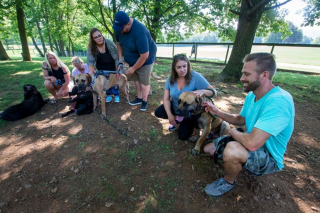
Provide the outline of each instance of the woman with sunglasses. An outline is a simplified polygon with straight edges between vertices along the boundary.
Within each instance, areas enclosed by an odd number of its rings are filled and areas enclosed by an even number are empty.
[[[179,123],[178,136],[180,140],[186,140],[192,136],[194,126],[192,120],[189,118],[185,118],[177,116],[176,112],[178,105],[178,101],[179,97],[182,92],[188,92],[192,91],[199,96],[205,95],[208,97],[215,97],[216,91],[202,75],[193,70],[187,56],[180,54],[174,56],[171,69],[171,73],[166,82],[163,100],[163,104],[158,107],[155,111],[155,116],[164,119],[168,119],[170,124],[169,131],[175,131]]]
[[[116,46],[114,42],[110,40],[104,38],[100,31],[96,28],[92,28],[90,31],[88,48],[87,51],[87,64],[91,73],[96,73],[96,69],[101,70],[113,71],[117,70],[117,67],[119,64],[118,54]],[[120,102],[119,89],[114,86],[106,91],[107,95],[106,102],[111,102],[112,98],[111,94],[113,93],[115,97],[114,102]]]

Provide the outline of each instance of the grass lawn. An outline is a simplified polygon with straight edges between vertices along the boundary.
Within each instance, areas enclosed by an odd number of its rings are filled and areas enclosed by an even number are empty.
[[[43,60],[42,58],[33,58],[33,62],[24,62],[19,58],[15,58],[13,57],[11,61],[0,61],[0,77],[2,80],[0,83],[1,90],[0,91],[0,111],[3,110],[9,106],[19,103],[23,98],[22,88],[24,84],[30,83],[36,86],[43,96],[45,98],[52,97],[43,86],[43,81],[41,65]],[[320,104],[320,76],[307,75],[296,73],[290,73],[278,72],[274,79],[274,83],[283,87],[289,91],[297,100],[302,99],[302,97],[319,102]],[[208,76],[214,76],[218,74],[223,66],[212,64],[197,62],[193,62],[192,65],[195,70]],[[171,60],[165,59],[158,59],[158,63],[154,66],[154,72],[158,75],[169,75]],[[71,59],[70,57],[60,58],[69,67],[70,71],[72,70]],[[86,60],[83,56],[83,60],[86,61]]]

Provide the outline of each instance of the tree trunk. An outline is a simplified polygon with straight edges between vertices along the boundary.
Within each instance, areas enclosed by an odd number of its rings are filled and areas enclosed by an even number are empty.
[[[30,37],[32,38],[32,41],[36,49],[41,57],[44,57],[44,55],[37,45],[36,40],[35,42],[34,36]]]
[[[46,46],[45,48],[45,43],[42,35],[40,26],[38,22],[36,22],[36,24],[38,31],[41,43],[42,43],[43,53],[46,53],[47,51]],[[44,57],[43,55],[42,57]]]
[[[3,60],[11,60],[11,59],[8,55],[0,39],[0,58],[1,62]]]
[[[61,35],[58,37],[60,37],[58,41],[58,43],[60,51],[61,56],[66,57],[65,48],[64,43],[61,37]]]
[[[58,56],[61,56],[61,54],[58,43],[55,39],[54,41],[53,39],[54,43],[57,53]]]
[[[71,35],[68,35],[69,39],[69,43],[72,44],[68,46],[71,47],[72,55],[73,57],[74,55],[74,47],[73,42],[70,36]],[[69,54],[69,56],[70,56],[70,55]]]
[[[28,43],[27,39],[25,26],[24,19],[24,12],[21,6],[22,5],[16,4],[17,16],[18,26],[19,32],[22,48],[22,53],[23,61],[31,61],[30,51],[29,50]]]
[[[243,1],[241,8],[237,30],[237,33],[229,60],[224,70],[220,73],[221,79],[227,82],[238,82],[241,76],[241,72],[243,65],[242,61],[245,56],[251,52],[252,45],[256,31],[260,21],[262,13],[264,12],[264,7],[254,11],[253,13],[249,13],[250,9],[246,3],[246,1]],[[259,0],[254,1],[252,0],[253,4],[259,3]]]
[[[49,46],[50,46],[50,49],[51,51],[54,51],[54,47],[53,48],[52,39],[50,33],[49,33],[49,37],[48,37],[49,38]],[[50,31],[49,31],[50,32]]]

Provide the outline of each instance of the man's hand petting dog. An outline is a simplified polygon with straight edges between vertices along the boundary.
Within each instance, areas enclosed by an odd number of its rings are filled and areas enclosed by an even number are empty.
[[[205,101],[202,105],[204,108],[205,106],[205,111],[208,113],[217,114],[219,111],[219,109],[215,107],[215,106],[212,102],[208,101]]]

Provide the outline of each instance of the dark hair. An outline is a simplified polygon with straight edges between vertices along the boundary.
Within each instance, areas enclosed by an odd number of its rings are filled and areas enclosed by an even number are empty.
[[[176,81],[178,77],[178,75],[175,69],[175,67],[178,62],[179,61],[183,61],[187,62],[187,73],[185,77],[186,80],[186,84],[187,86],[190,82],[192,77],[191,74],[191,66],[190,62],[187,57],[187,56],[182,54],[178,54],[173,57],[173,58],[171,70],[170,80],[170,84],[173,85]]]
[[[97,56],[99,52],[95,41],[94,40],[92,35],[96,32],[100,32],[102,34],[99,29],[95,28],[93,28],[90,30],[89,37],[89,42],[88,47],[90,50],[95,59],[97,59]],[[105,41],[105,39],[103,36],[103,40]]]
[[[243,63],[246,63],[252,61],[256,62],[256,69],[255,69],[258,74],[260,74],[264,71],[268,71],[269,73],[269,79],[272,80],[277,68],[275,60],[275,56],[273,54],[265,52],[259,52],[257,53],[253,53],[246,55],[244,59],[243,58]]]

